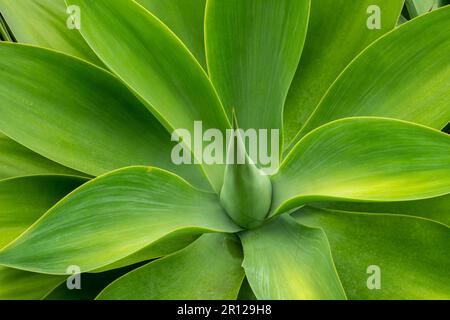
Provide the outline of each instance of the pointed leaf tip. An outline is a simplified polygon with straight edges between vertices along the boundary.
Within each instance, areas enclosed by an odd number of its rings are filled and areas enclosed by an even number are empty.
[[[255,163],[247,154],[245,145],[241,133],[241,129],[238,129],[236,118],[233,116],[233,133],[229,138],[229,143],[227,155],[227,165],[225,170],[224,183],[220,195],[221,202],[230,217],[239,225],[245,228],[252,228],[257,226],[263,222],[269,211],[271,205],[272,191],[272,186],[269,176],[257,167]]]

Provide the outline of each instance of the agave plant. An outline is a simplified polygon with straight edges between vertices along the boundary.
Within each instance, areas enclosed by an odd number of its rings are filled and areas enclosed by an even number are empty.
[[[391,0],[0,0],[1,23],[0,64],[0,237],[0,297],[4,299],[362,299],[450,299],[450,136],[442,131],[450,119],[450,6],[412,12],[412,1]],[[181,128],[192,134],[198,121],[206,128],[222,133],[230,129],[280,130],[281,163],[274,174],[264,175],[261,161],[249,157],[249,146],[237,135],[236,144],[223,145],[247,151],[245,164],[209,163],[175,164],[171,155],[178,142],[191,146],[172,133]],[[199,149],[187,148],[195,160],[210,145],[204,140]],[[409,13],[397,27],[402,10]]]

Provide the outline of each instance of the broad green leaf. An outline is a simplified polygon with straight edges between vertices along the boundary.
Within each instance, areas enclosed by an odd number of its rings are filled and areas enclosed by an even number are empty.
[[[420,217],[436,221],[450,226],[450,194],[448,194],[443,196],[421,200],[411,201],[389,202],[326,202],[312,205],[336,210],[356,212],[379,213],[400,214]]]
[[[0,181],[0,249],[12,241],[30,226],[48,209],[68,193],[85,181],[84,178],[69,176],[29,176],[10,179]],[[64,277],[39,274],[0,266],[0,300],[16,300],[41,299],[54,288],[63,281]]]
[[[421,124],[441,130],[450,120],[450,109],[447,104],[450,99],[450,65],[444,53],[450,52],[450,7],[444,7],[406,23],[382,37],[362,52],[346,69],[339,77],[324,97],[312,116],[299,133],[298,138],[317,127],[328,122],[341,118],[357,116],[375,116],[397,118]]]
[[[148,107],[169,130],[184,129],[194,135],[194,121],[202,121],[203,130],[214,128],[223,131],[230,125],[216,92],[203,69],[188,50],[176,36],[159,20],[134,1],[122,0],[98,0],[94,1],[86,0],[69,0],[68,4],[76,4],[80,6],[83,16],[83,26],[81,30],[82,35],[106,65],[148,103]],[[222,184],[224,165],[208,165],[204,164],[204,169],[215,190],[219,191]],[[202,149],[190,147],[195,153],[196,159],[200,162]],[[202,135],[195,138],[201,139]]]
[[[183,250],[161,259],[154,261],[127,274],[117,280],[110,285],[99,295],[97,299],[110,300],[122,299],[131,300],[139,300],[143,299],[154,300],[209,300],[236,299],[245,274],[241,266],[242,260],[241,248],[238,240],[234,235],[210,234],[201,237],[195,242]]]
[[[359,0],[355,1],[341,0],[312,0],[311,5],[311,12],[306,40],[301,59],[287,98],[284,112],[285,146],[293,139],[312,113],[329,87],[353,58],[371,43],[395,27],[403,5],[404,0]],[[379,7],[380,29],[372,28],[376,21]]]
[[[422,218],[377,214],[360,214],[314,209],[306,207],[294,215],[298,222],[306,225],[323,228],[328,237],[336,266],[349,299],[450,299],[450,257],[448,253],[450,245],[450,229],[443,225]],[[380,289],[375,289],[377,275],[380,275]]]
[[[45,300],[94,300],[97,295],[107,286],[118,278],[140,266],[141,265],[136,265],[96,274],[86,273],[80,274],[80,281],[81,289],[69,289],[66,280],[44,297]]]
[[[68,266],[78,265],[83,273],[103,267],[128,256],[142,249],[176,231],[191,231],[195,234],[202,232],[236,232],[240,230],[228,217],[221,207],[216,194],[202,192],[194,188],[186,182],[173,174],[156,168],[146,167],[130,167],[113,172],[93,180],[76,190],[50,210],[29,229],[0,252],[0,264],[30,271],[54,274],[64,274]]]
[[[272,214],[277,214],[302,205],[308,202],[342,200],[371,201],[397,201],[416,200],[439,196],[450,193],[450,136],[439,131],[400,120],[364,117],[338,120],[318,128],[303,138],[292,150],[282,164],[277,174],[272,177],[273,189]]]
[[[96,64],[102,65],[102,64],[83,39],[77,29],[69,29],[68,24],[70,14],[66,12],[67,8],[64,0],[0,0],[0,11],[11,30],[16,40],[21,43],[31,44],[56,50],[81,58]]]
[[[176,34],[190,50],[197,60],[203,67],[206,71],[206,64],[204,38],[204,20],[206,0],[138,0],[137,2],[146,8],[156,16]]]
[[[144,261],[159,258],[180,250],[186,247],[197,239],[201,234],[201,232],[196,233],[189,229],[184,231],[176,231],[169,235],[165,236],[146,247],[130,255],[111,264],[91,271],[95,273],[102,272],[124,267]]]
[[[247,278],[254,293],[258,299],[270,300],[283,299],[295,300],[338,299],[346,299],[345,294],[334,266],[326,236],[321,230],[302,226],[289,217],[282,217],[260,228],[250,230],[240,234],[243,245],[244,255],[243,265]]]
[[[17,237],[30,226],[53,205],[70,192],[84,183],[87,179],[71,176],[29,176],[25,177],[14,178],[0,181],[0,249]]]
[[[300,58],[306,34],[309,12],[310,0],[248,0],[244,1],[238,0],[208,0],[207,5],[205,27],[206,47],[208,68],[211,80],[218,91],[224,105],[230,115],[233,109],[235,110],[241,127],[245,129],[282,129],[282,118],[283,106]]]
[[[43,298],[63,281],[64,281],[64,277],[28,272],[0,266],[0,300],[38,300]]]
[[[20,176],[44,174],[59,174],[84,175],[84,174],[68,168],[41,156],[24,147],[0,133],[0,179],[5,179]]]
[[[79,60],[56,52],[24,45],[1,43],[0,49],[0,130],[26,147],[52,160],[74,169],[96,176],[115,169],[132,165],[150,165],[173,171],[197,185],[206,188],[207,184],[199,167],[192,165],[177,166],[172,162],[171,151],[174,145],[168,133],[132,93],[108,72]]]

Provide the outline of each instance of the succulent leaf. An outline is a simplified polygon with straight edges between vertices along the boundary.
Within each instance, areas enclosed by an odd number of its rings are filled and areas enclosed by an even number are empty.
[[[222,205],[225,209],[230,217],[239,225],[245,228],[252,228],[261,224],[265,219],[269,212],[272,196],[272,187],[270,177],[257,167],[256,163],[248,156],[241,132],[238,126],[234,115],[234,134],[230,140],[227,153],[228,163],[225,170],[224,183],[220,193],[220,198]]]
[[[299,299],[315,300],[320,299],[347,299],[334,265],[326,235],[322,230],[303,226],[290,217],[283,216],[275,221],[256,229],[246,231],[240,234],[243,245],[244,255],[243,267],[251,287],[257,298],[265,300],[284,299],[290,300]]]
[[[324,210],[309,208],[305,208],[294,214],[295,219],[302,224],[323,229],[328,237],[336,266],[349,299],[450,299],[450,275],[448,271],[450,266],[450,257],[448,250],[450,243],[450,229],[444,225],[421,218],[381,214],[358,214],[340,211]],[[371,282],[370,275],[377,275],[371,270],[370,266],[378,267],[381,288],[377,290],[371,286],[377,284]]]
[[[182,250],[159,260],[154,261],[127,274],[111,284],[103,290],[97,298],[106,300],[125,299],[135,300],[148,299],[156,300],[165,299],[169,300],[198,299],[208,300],[213,299],[236,299],[244,276],[244,271],[241,266],[242,260],[242,250],[238,241],[234,235],[214,234],[202,235],[195,243]]]

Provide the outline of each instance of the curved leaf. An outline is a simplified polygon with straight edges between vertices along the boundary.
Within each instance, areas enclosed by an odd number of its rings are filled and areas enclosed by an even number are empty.
[[[204,235],[188,247],[174,254],[150,263],[127,274],[115,281],[102,292],[97,299],[111,300],[116,299],[139,300],[137,299],[185,300],[236,299],[245,274],[241,266],[242,258],[241,248],[238,241],[234,235],[211,234]]]
[[[69,0],[68,3],[79,5],[83,15],[83,27],[81,31],[82,35],[106,65],[148,103],[149,108],[165,126],[168,130],[185,129],[194,134],[194,121],[202,121],[203,131],[212,128],[223,131],[230,126],[217,95],[205,72],[188,50],[172,32],[155,17],[133,1],[123,0],[110,1],[106,0]],[[204,164],[205,171],[215,190],[219,191],[222,184],[224,165],[208,165]],[[201,150],[191,147],[197,159],[201,160]]]
[[[447,104],[450,99],[450,67],[445,53],[450,51],[450,7],[444,7],[406,23],[382,37],[361,53],[347,68],[334,83],[297,137],[299,138],[316,127],[336,119],[355,116],[376,116],[397,118],[421,124],[441,130],[450,120],[450,109]]]
[[[423,219],[412,217],[377,214],[358,214],[308,208],[304,208],[295,214],[295,218],[301,223],[315,227],[323,228],[329,239],[335,263],[348,297],[352,299],[450,299],[450,256],[448,252],[450,244],[450,229],[446,226]],[[377,276],[376,266],[380,274],[380,289],[373,288],[374,280],[370,276]]]
[[[257,298],[265,300],[287,299],[291,300],[346,299],[345,294],[335,269],[327,239],[322,230],[302,226],[288,216],[278,219],[260,228],[249,230],[240,234],[244,252],[244,259],[243,266],[250,285]]]
[[[223,103],[229,114],[235,109],[240,125],[245,129],[282,129],[282,112],[287,93],[299,61],[305,39],[309,13],[310,0],[287,0],[283,1],[275,0],[230,0],[226,1],[210,0],[207,3],[205,29],[207,60],[210,77],[218,91]]]
[[[38,300],[43,298],[63,281],[65,277],[28,272],[0,266],[0,300]]]
[[[67,9],[64,0],[0,0],[0,11],[10,28],[16,40],[21,43],[31,44],[56,50],[78,57],[99,65],[103,65],[85,42],[79,33],[77,29],[68,29],[67,22],[70,16],[66,11]]]
[[[189,229],[182,231],[178,230],[165,236],[142,249],[108,265],[91,271],[91,272],[96,273],[103,272],[135,264],[144,261],[160,258],[180,250],[186,247],[197,239],[202,233]]]
[[[191,165],[177,166],[171,160],[171,150],[174,145],[167,132],[139,101],[116,78],[99,68],[65,55],[48,50],[22,45],[1,43],[0,51],[0,130],[15,140],[34,151],[56,162],[92,175],[99,175],[118,168],[133,165],[152,165],[175,172],[198,185],[206,188],[207,184],[198,166]]]
[[[138,265],[123,268],[95,274],[86,273],[80,274],[80,281],[81,289],[68,289],[66,280],[44,297],[44,300],[94,300],[97,295],[107,286],[118,278],[138,267]]]
[[[142,249],[175,231],[191,231],[196,234],[200,232],[236,232],[240,229],[230,220],[219,204],[217,195],[198,191],[175,175],[159,169],[147,167],[132,167],[113,172],[89,182],[73,192],[50,210],[27,231],[0,252],[0,264],[30,271],[54,274],[64,274],[68,266],[75,265],[80,267],[81,272],[86,272],[103,267],[128,256]]]
[[[289,92],[284,111],[284,125],[285,143],[290,142],[305,123],[333,82],[357,54],[378,38],[395,27],[405,0],[360,0],[356,1],[340,0],[313,0],[311,4],[311,13],[305,45],[297,71]],[[381,29],[368,29],[367,24],[376,13],[377,8],[373,6],[378,6],[380,13]]]
[[[436,221],[450,226],[450,194],[448,194],[443,196],[421,200],[411,201],[389,202],[328,202],[313,204],[322,208],[345,211],[356,212],[376,213],[397,214],[407,215],[420,217]]]
[[[3,180],[0,181],[0,249],[13,240],[29,227],[52,206],[67,194],[88,180],[87,179],[70,176],[29,176]]]
[[[146,8],[156,16],[176,34],[190,50],[197,60],[203,67],[206,71],[206,64],[204,38],[204,20],[206,0],[138,0],[139,3]]]
[[[5,179],[20,176],[44,174],[55,174],[84,175],[84,174],[68,168],[39,155],[26,148],[0,133],[0,179]]]
[[[418,125],[397,120],[377,118],[349,118],[336,121],[320,127],[303,138],[293,149],[282,164],[278,173],[272,178],[273,190],[272,214],[281,213],[309,202],[329,200],[390,201],[416,200],[444,195],[450,192],[450,136],[442,132]]]

